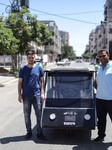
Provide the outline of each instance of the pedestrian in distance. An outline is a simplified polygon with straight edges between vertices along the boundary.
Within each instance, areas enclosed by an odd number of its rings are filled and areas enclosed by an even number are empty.
[[[111,120],[112,122],[112,65],[109,60],[109,54],[107,50],[103,49],[97,52],[99,53],[97,54],[99,59],[101,63],[97,71],[96,84],[97,84],[96,97],[96,103],[97,119],[98,137],[94,139],[95,142],[99,142],[103,141],[105,136],[107,135],[105,134],[106,128],[106,121],[107,115],[108,113]]]
[[[41,115],[41,107],[42,101],[46,100],[45,99],[44,92],[44,73],[42,68],[37,64],[35,64],[35,52],[34,50],[30,50],[28,51],[27,52],[27,64],[25,66],[21,67],[19,71],[18,88],[18,100],[19,102],[23,102],[23,108],[25,123],[27,132],[25,136],[25,138],[26,140],[30,138],[31,138],[32,134],[31,121],[31,109],[33,105],[33,109],[34,107],[37,123],[37,138],[44,139],[45,139],[45,135],[44,137],[40,123]]]

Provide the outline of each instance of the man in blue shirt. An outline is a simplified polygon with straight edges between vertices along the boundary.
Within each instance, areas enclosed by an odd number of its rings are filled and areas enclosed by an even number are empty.
[[[25,135],[25,139],[29,139],[32,135],[31,120],[31,109],[32,105],[33,105],[35,112],[37,123],[37,137],[43,139],[44,139],[44,134],[43,136],[42,130],[40,125],[41,111],[41,104],[42,104],[41,100],[43,101],[45,100],[44,91],[44,74],[43,70],[40,66],[35,64],[35,52],[33,50],[29,50],[27,53],[27,65],[24,66],[20,68],[19,74],[18,85],[18,100],[19,102],[23,102],[23,107],[25,122],[26,127],[27,131],[27,134]]]
[[[108,52],[104,49],[99,51],[98,52],[98,57],[101,63],[97,72],[97,85],[96,102],[96,106],[98,122],[97,124],[98,126],[98,137],[93,141],[98,142],[103,141],[105,136],[106,136],[105,132],[106,128],[106,122],[107,112],[109,115],[112,122],[112,65],[109,61],[109,56]]]

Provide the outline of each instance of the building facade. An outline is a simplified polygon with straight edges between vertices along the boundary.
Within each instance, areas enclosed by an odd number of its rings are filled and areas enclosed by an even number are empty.
[[[95,28],[97,29],[92,30],[89,36],[89,46],[90,48],[89,52],[93,54],[98,52],[100,49],[105,48],[106,48],[110,55],[110,59],[112,59],[111,56],[112,58],[112,0],[106,0],[106,2],[104,6],[104,20],[103,22],[102,20],[100,25]]]

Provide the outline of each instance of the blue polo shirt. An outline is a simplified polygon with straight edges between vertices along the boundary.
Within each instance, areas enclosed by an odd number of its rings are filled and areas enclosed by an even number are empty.
[[[112,64],[110,63],[108,63],[106,67],[103,69],[102,70],[102,66],[101,64],[97,72],[97,89],[96,98],[104,100],[112,100]]]
[[[35,67],[30,68],[26,65],[21,68],[20,69],[19,74],[19,78],[22,78],[22,94],[24,97],[28,97],[39,96],[40,94],[40,78],[44,76],[44,73],[42,68],[38,65],[34,66]]]

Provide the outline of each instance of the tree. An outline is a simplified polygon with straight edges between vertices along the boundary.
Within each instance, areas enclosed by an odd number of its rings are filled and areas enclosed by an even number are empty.
[[[45,45],[45,46],[49,44],[49,43],[52,44],[53,43],[53,39],[51,34],[48,29],[47,27],[46,29],[46,25],[42,23],[41,24],[40,31],[41,35],[40,40],[41,38],[41,45]]]
[[[7,28],[4,21],[2,17],[0,17],[0,54],[13,54],[17,52],[17,48],[18,44],[17,46],[18,40],[16,40],[16,39],[13,35],[13,33],[11,29],[7,29]]]
[[[31,28],[30,30],[27,20],[26,22],[27,11],[23,10],[21,10],[21,11],[17,13],[13,13],[9,14],[8,18],[6,19],[6,23],[7,25],[12,31],[16,39],[18,39],[19,43],[18,44],[18,53],[22,54],[26,51],[28,44],[29,41],[30,43],[31,39]]]
[[[17,13],[12,13],[8,15],[10,16],[6,19],[6,23],[11,30],[12,28],[13,35],[14,33],[15,38],[19,40],[19,50],[18,52],[22,54],[28,49],[28,46],[31,41],[34,41],[38,44],[36,45],[40,45],[45,44],[45,38],[47,42],[51,37],[51,33],[48,30],[46,26],[39,22],[36,18],[36,16],[32,16],[29,11],[28,11],[25,9],[21,9],[21,11]]]
[[[12,32],[15,38],[17,39],[18,43],[18,47],[17,52],[16,54],[24,54],[29,47],[29,43],[32,41],[34,41],[38,44],[36,45],[41,45],[46,44],[45,41],[45,39],[47,43],[51,38],[51,34],[48,30],[46,26],[40,23],[36,18],[37,17],[32,16],[29,11],[25,9],[21,9],[21,11],[17,13],[10,13],[8,17],[7,17],[5,21],[6,21],[6,25],[8,29],[12,30]],[[13,58],[15,61],[15,65],[16,63],[16,56],[15,54],[15,58]],[[14,50],[13,48],[12,46],[12,50]]]
[[[3,20],[0,20],[1,21],[0,24],[0,54],[9,55],[9,53],[12,57],[12,63],[13,61],[13,57],[18,51],[18,40],[15,38],[11,29],[7,29],[7,28],[4,23]]]
[[[71,60],[75,60],[74,59],[76,56],[75,51],[74,53],[73,47],[68,45],[64,45],[62,48],[62,58],[67,58]]]
[[[83,59],[91,59],[92,58],[92,54],[90,53],[85,53],[83,54],[82,55]]]

